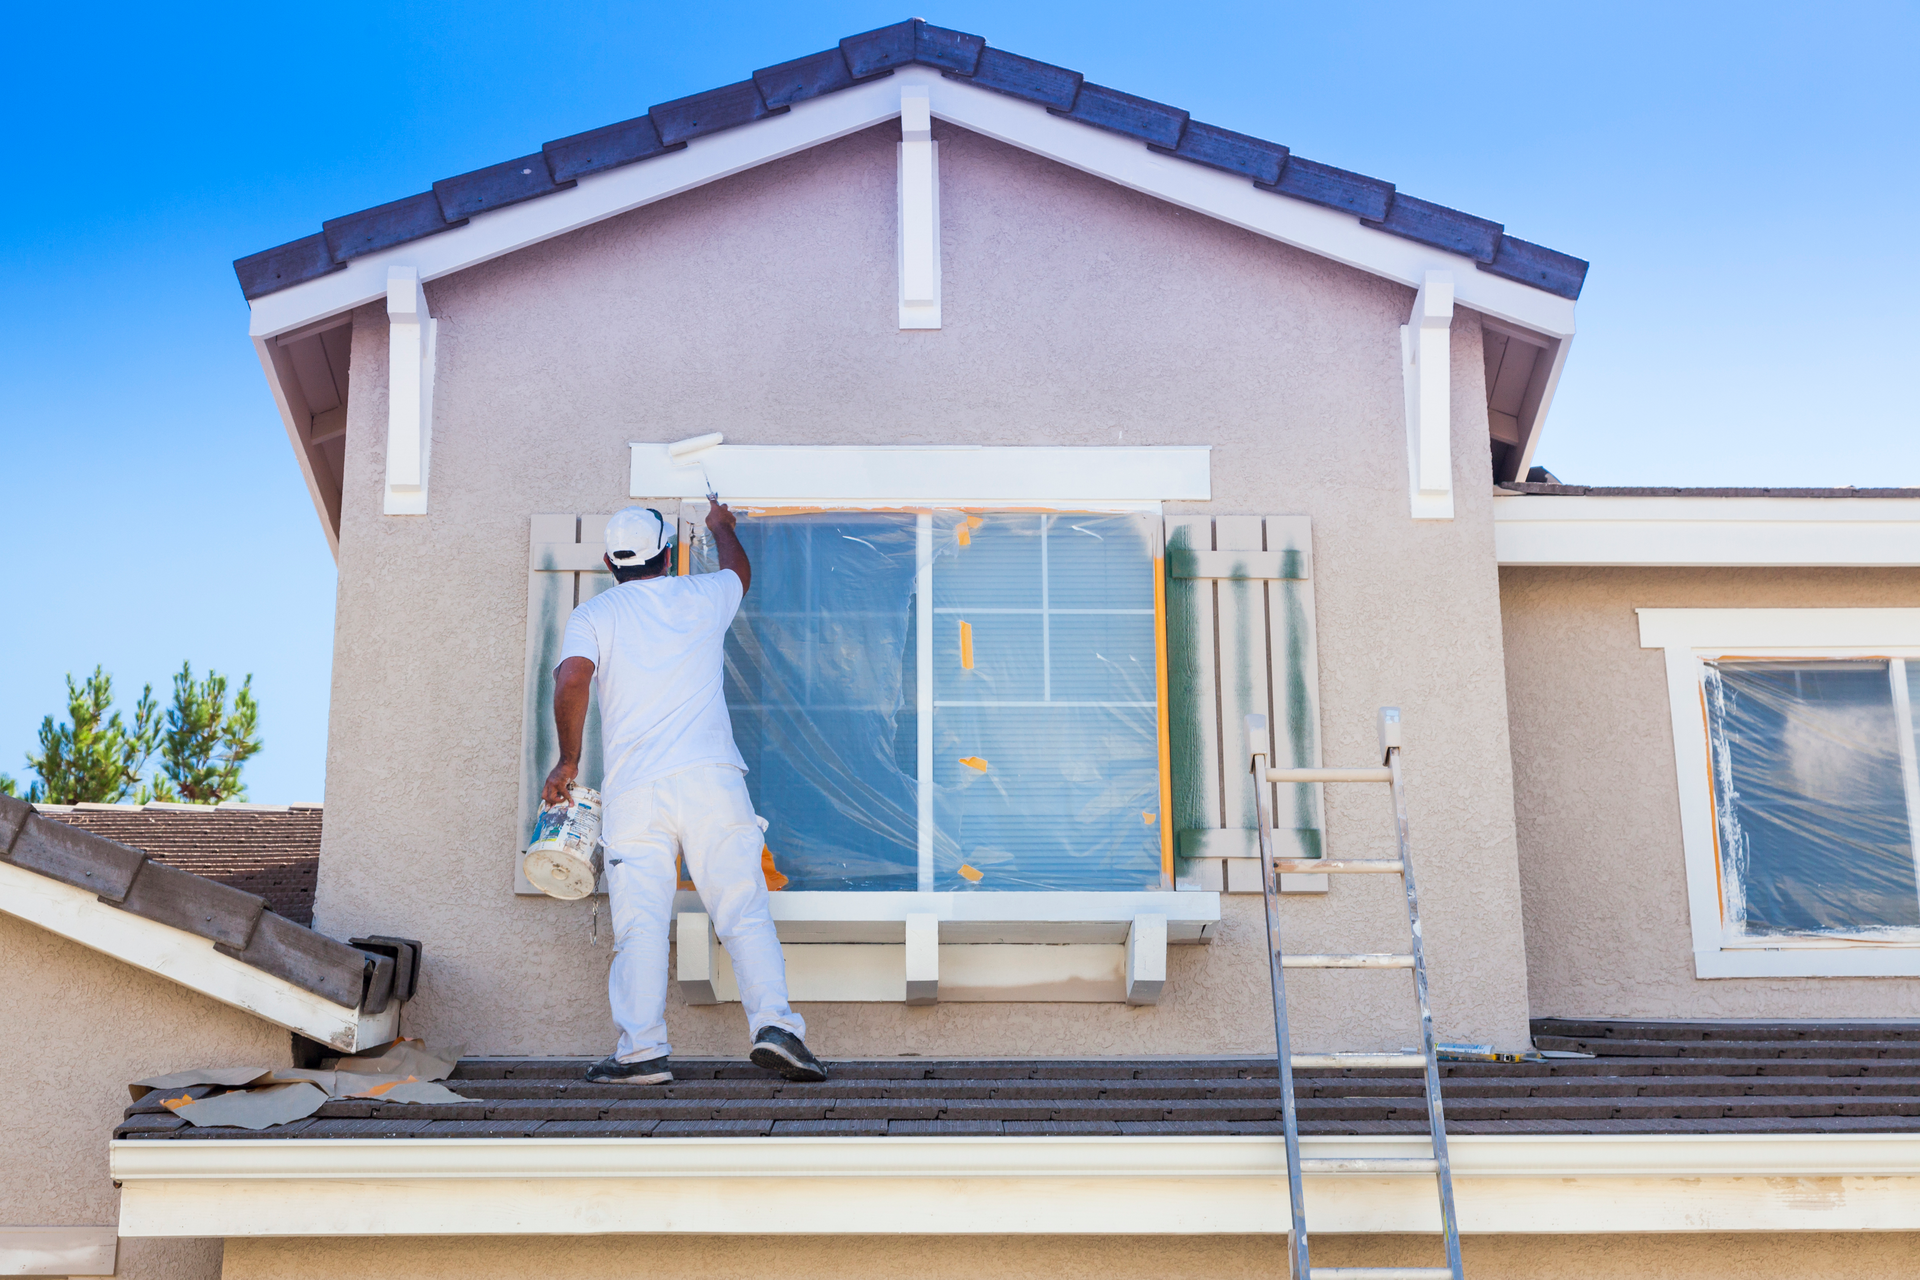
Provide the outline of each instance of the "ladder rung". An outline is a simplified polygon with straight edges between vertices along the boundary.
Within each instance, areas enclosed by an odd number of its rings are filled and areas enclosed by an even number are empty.
[[[1267,781],[1275,783],[1392,782],[1392,771],[1385,767],[1344,769],[1330,768],[1277,768],[1266,770]]]
[[[1390,1157],[1355,1157],[1351,1158],[1305,1158],[1300,1161],[1302,1173],[1429,1173],[1438,1171],[1438,1163],[1435,1158],[1427,1157],[1394,1158]]]
[[[1316,1267],[1310,1269],[1311,1280],[1454,1280],[1454,1274],[1450,1267]]]
[[[1281,955],[1283,968],[1322,968],[1389,969],[1413,968],[1415,958],[1410,954],[1311,954]]]
[[[1290,1058],[1293,1069],[1390,1068],[1422,1068],[1427,1064],[1424,1055],[1417,1053],[1334,1053],[1330,1054],[1295,1054]]]
[[[1285,873],[1382,874],[1401,874],[1404,870],[1404,862],[1397,860],[1274,859],[1278,871]]]

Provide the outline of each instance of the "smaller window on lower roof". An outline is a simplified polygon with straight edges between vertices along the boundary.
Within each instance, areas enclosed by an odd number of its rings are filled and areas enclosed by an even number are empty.
[[[1722,910],[1728,941],[1805,938],[1897,942],[1920,941],[1920,877],[1916,873],[1916,816],[1920,814],[1920,786],[1906,659],[1703,660],[1703,685],[1711,761]]]

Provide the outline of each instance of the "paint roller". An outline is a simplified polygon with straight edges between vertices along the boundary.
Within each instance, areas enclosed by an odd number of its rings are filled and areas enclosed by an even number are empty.
[[[667,445],[668,458],[677,466],[699,465],[707,490],[708,500],[717,502],[718,498],[704,465],[704,455],[724,441],[724,433],[711,432],[686,439]]]

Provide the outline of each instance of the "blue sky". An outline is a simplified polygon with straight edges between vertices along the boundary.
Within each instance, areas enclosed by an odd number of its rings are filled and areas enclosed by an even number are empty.
[[[511,5],[465,2],[307,6],[38,6],[15,15],[1,100],[15,140],[0,215],[1,532],[7,551],[0,769],[19,777],[40,716],[63,706],[62,675],[106,665],[128,705],[143,682],[161,691],[181,660],[255,678],[267,747],[247,771],[253,799],[274,803],[322,798],[335,571],[250,346],[230,259],[316,231],[320,222],[822,47],[910,12],[871,3]],[[1577,340],[1538,460],[1573,483],[1920,485],[1920,418],[1909,389],[1920,327],[1914,287],[1920,6],[1909,4],[1106,4],[953,1],[919,15],[1337,165],[1391,180],[1410,193],[1504,222],[1512,233],[1592,260]]]

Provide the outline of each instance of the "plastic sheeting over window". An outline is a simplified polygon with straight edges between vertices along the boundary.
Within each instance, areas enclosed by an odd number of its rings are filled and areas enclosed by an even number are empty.
[[[1915,819],[1920,813],[1920,782],[1904,659],[1801,661],[1722,660],[1705,663],[1704,688],[1712,759],[1725,923],[1734,937],[1822,936],[1893,940],[1920,937],[1920,885],[1916,885]]]
[[[727,641],[727,693],[735,730],[775,862],[793,890],[1157,889],[1162,882],[1153,528],[1143,516],[1014,512],[827,512],[743,518],[738,530],[754,566],[753,584]],[[712,570],[712,548],[702,539],[693,567]]]

